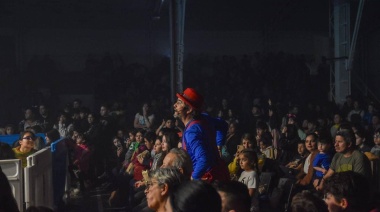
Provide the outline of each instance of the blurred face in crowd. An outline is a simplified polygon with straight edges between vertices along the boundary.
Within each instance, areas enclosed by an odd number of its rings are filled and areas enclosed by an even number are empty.
[[[28,120],[33,120],[34,119],[34,115],[31,109],[27,109],[25,112],[25,119]]]
[[[343,136],[337,135],[335,138],[335,143],[334,145],[336,152],[343,153],[344,153],[348,150],[351,145],[352,144],[345,141]]]
[[[46,115],[47,111],[45,106],[44,105],[40,105],[39,109],[39,113],[42,115]]]
[[[363,142],[364,144],[365,138],[360,137],[359,135],[355,133],[356,143],[357,146],[361,145]]]
[[[137,132],[136,135],[136,142],[140,143],[144,141],[143,136],[141,132]]]
[[[174,126],[174,121],[170,119],[168,119],[167,121],[166,119],[165,126],[167,128],[173,128]]]
[[[374,134],[374,141],[375,145],[376,145],[380,146],[380,132],[379,134],[378,132]]]
[[[156,139],[155,143],[153,148],[154,148],[155,153],[157,154],[161,152],[162,152],[162,143],[160,139]]]
[[[334,116],[334,124],[339,124],[341,122],[341,118],[340,115],[336,114]]]
[[[303,155],[305,152],[306,151],[305,144],[301,143],[299,143],[298,145],[298,149],[297,147],[298,154]]]
[[[6,135],[9,135],[14,134],[14,128],[12,127],[8,127],[10,126],[6,127],[5,132],[6,130]]]
[[[100,109],[100,115],[103,117],[108,116],[108,109],[106,107],[102,106]]]
[[[325,199],[324,199],[328,207],[329,212],[336,212],[343,211],[343,209],[341,204],[342,203],[338,201],[332,194],[328,193],[325,195]]]
[[[310,152],[311,152],[317,149],[317,144],[314,138],[314,136],[310,135],[306,137],[305,142],[306,149]]]
[[[89,115],[88,116],[88,122],[89,124],[93,124],[95,120],[95,117],[91,114]]]
[[[120,139],[114,139],[113,142],[114,146],[118,148],[122,146],[121,143]]]
[[[144,142],[147,148],[150,150],[153,148],[154,144],[148,140],[149,139],[144,138]]]
[[[162,138],[162,151],[166,152],[169,151],[169,147],[170,148],[168,144],[166,136],[164,135]]]
[[[34,147],[35,142],[35,138],[32,133],[26,132],[19,142],[20,144],[20,150],[26,152],[27,152],[31,151]]]
[[[245,139],[242,140],[242,144],[244,148],[244,149],[251,148],[252,148],[252,145],[250,141],[251,140]]]

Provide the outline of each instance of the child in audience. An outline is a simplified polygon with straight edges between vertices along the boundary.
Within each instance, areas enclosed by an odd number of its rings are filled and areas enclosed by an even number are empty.
[[[135,129],[131,129],[128,133],[129,134],[129,138],[124,142],[125,144],[126,150],[127,148],[127,153],[125,154],[125,158],[123,164],[123,166],[127,166],[131,161],[132,156],[133,154],[136,150],[138,148],[139,144],[136,140],[136,131]]]
[[[275,159],[274,148],[272,146],[272,140],[269,138],[265,136],[260,138],[259,143],[261,153],[265,155],[265,158],[270,159]]]
[[[228,166],[229,174],[230,172],[231,179],[235,179],[237,175],[238,177],[239,175],[240,168],[239,165],[239,156],[240,152],[244,149],[248,149],[248,148],[252,149],[253,147],[254,137],[249,133],[247,133],[243,135],[241,139],[241,145],[238,145],[237,150],[237,151],[233,160]]]
[[[76,145],[74,149],[74,158],[73,163],[77,168],[74,172],[79,181],[80,185],[80,189],[83,193],[84,189],[85,191],[84,182],[87,178],[88,180],[89,164],[89,160],[91,151],[89,149],[86,143],[87,140],[85,136],[81,133],[79,133],[76,139]]]
[[[316,171],[315,173],[315,177],[318,179],[322,179],[323,177],[327,172],[330,166],[332,158],[332,154],[331,156],[330,151],[331,144],[329,140],[324,138],[320,138],[318,142],[318,149],[319,153],[316,156],[313,162],[313,167]]]
[[[308,155],[308,153],[306,150],[305,144],[304,141],[300,140],[297,145],[297,152],[298,154],[294,156],[293,160],[286,165],[286,167],[297,170],[300,170],[303,166],[304,161]]]
[[[238,181],[246,185],[250,196],[251,196],[252,200],[251,208],[252,207],[257,207],[257,201],[254,197],[256,190],[258,187],[259,182],[258,181],[258,172],[257,174],[258,166],[258,160],[257,153],[255,152],[251,149],[243,149],[239,155],[239,161],[240,167],[243,171],[240,176]]]

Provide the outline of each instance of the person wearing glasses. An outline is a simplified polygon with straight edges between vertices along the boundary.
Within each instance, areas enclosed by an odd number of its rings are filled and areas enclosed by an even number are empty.
[[[34,148],[35,141],[36,137],[33,132],[29,131],[25,131],[20,133],[20,136],[18,141],[20,145],[14,148],[13,149],[16,158],[21,160],[23,168],[27,166],[27,163],[26,158],[30,155],[36,152],[36,151]]]
[[[148,207],[153,210],[158,212],[162,212],[169,211],[165,207],[169,196],[170,190],[178,186],[185,181],[185,178],[178,169],[174,168],[160,168],[149,172],[149,178],[146,183],[146,187],[145,192]]]

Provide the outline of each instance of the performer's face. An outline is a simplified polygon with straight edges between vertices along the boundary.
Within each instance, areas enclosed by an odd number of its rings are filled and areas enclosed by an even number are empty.
[[[182,100],[178,98],[175,104],[174,105],[174,117],[176,118],[180,118],[184,116],[186,111],[185,108],[185,104]]]

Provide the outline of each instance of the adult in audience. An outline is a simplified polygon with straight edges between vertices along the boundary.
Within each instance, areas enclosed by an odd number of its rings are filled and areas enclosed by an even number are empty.
[[[180,171],[183,175],[189,179],[191,178],[191,175],[193,171],[193,168],[192,161],[189,155],[185,150],[177,148],[174,148],[170,150],[170,151],[165,157],[162,164],[161,168],[174,167],[180,170]]]
[[[36,150],[34,150],[34,142],[36,138],[33,132],[27,131],[25,131],[21,133],[18,141],[20,145],[20,146],[13,148],[14,153],[16,158],[21,160],[22,162],[22,166],[26,168],[27,164],[26,158],[30,155],[36,152]]]
[[[167,211],[165,208],[166,202],[169,196],[169,193],[172,188],[178,186],[179,184],[184,182],[184,177],[178,169],[174,168],[161,168],[154,171],[149,172],[149,177],[145,191],[147,202],[148,207],[153,210],[159,212],[163,212]]]
[[[37,125],[41,125],[40,121],[36,118],[36,116],[35,112],[33,108],[26,108],[24,112],[25,114],[25,119],[20,122],[18,126],[18,131],[21,132],[25,131],[27,128],[32,127]]]
[[[315,179],[314,184],[317,190],[321,190],[323,187],[323,181],[331,176],[335,173],[350,171],[355,172],[367,177],[371,177],[370,170],[370,164],[368,158],[362,153],[356,149],[356,139],[354,134],[351,128],[346,129],[340,129],[337,133],[335,139],[335,144],[334,144],[336,152],[332,160],[332,162],[328,171],[325,175],[320,182]]]
[[[301,186],[306,189],[308,189],[311,185],[313,176],[315,171],[313,167],[313,162],[315,158],[318,153],[318,146],[317,148],[318,137],[315,133],[311,133],[307,135],[305,142],[306,149],[310,152],[309,156],[305,159],[304,166],[304,167],[301,171],[297,177],[298,179],[296,183],[297,185]]]
[[[153,128],[154,123],[155,119],[155,116],[152,112],[151,114],[150,108],[148,103],[144,103],[142,106],[142,111],[136,113],[134,121],[134,127],[137,129],[152,130]]]
[[[58,140],[59,138],[60,140],[60,135],[57,129],[51,129],[50,131],[46,132],[45,137],[46,142],[46,146],[50,146],[50,144]]]

